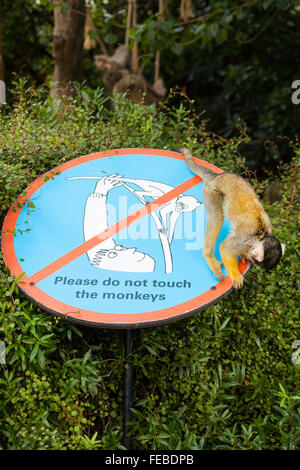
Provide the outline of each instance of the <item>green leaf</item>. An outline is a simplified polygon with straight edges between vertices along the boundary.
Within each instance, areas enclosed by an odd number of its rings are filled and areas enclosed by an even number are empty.
[[[230,320],[230,317],[229,317],[226,319],[225,320],[222,324],[219,329],[222,330],[224,329]]]
[[[36,356],[38,352],[39,348],[39,343],[35,343],[35,344],[32,350],[30,357],[30,361],[31,363]]]
[[[145,345],[145,346],[150,353],[155,356],[157,355],[157,353],[153,348],[148,345]]]
[[[162,432],[160,433],[156,436],[160,439],[167,439],[171,437],[171,435],[167,433]]]
[[[39,348],[37,354],[38,362],[39,364],[42,369],[46,368],[45,367],[45,356],[42,350],[40,349]]]
[[[116,34],[112,33],[108,33],[105,37],[105,39],[104,37],[106,43],[110,45],[111,45],[115,44],[118,40],[118,38]]]
[[[171,51],[176,55],[180,55],[183,51],[184,48],[180,44],[176,44],[171,46]]]

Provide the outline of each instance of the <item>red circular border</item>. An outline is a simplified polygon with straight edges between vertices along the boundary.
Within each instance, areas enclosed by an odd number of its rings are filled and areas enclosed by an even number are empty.
[[[45,310],[73,321],[89,326],[115,328],[132,328],[145,327],[172,322],[202,310],[213,304],[232,291],[232,283],[228,275],[206,292],[190,300],[172,307],[143,313],[127,314],[113,314],[96,312],[80,309],[74,311],[75,307],[65,304],[47,295],[35,285],[30,285],[27,276],[23,271],[17,259],[14,247],[14,230],[24,202],[28,199],[55,174],[60,173],[83,163],[97,159],[127,154],[143,154],[156,155],[183,160],[182,154],[165,150],[149,149],[119,149],[99,152],[83,156],[69,161],[55,168],[33,182],[27,189],[24,196],[20,196],[10,209],[3,224],[2,243],[2,249],[5,263],[13,276],[18,279],[17,283],[23,293]],[[217,173],[222,173],[222,170],[207,162],[198,159],[199,164],[212,170]],[[251,263],[239,261],[240,272],[245,275],[249,270]]]

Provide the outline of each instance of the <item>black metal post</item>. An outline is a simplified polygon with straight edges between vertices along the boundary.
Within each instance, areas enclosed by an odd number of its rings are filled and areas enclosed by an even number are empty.
[[[133,371],[132,348],[132,331],[129,329],[125,331],[125,355],[126,363],[124,375],[124,400],[123,423],[123,444],[126,449],[130,450],[131,446],[131,438],[128,434],[130,430],[130,426],[127,422],[131,421],[132,415],[130,408],[132,408],[133,400]]]

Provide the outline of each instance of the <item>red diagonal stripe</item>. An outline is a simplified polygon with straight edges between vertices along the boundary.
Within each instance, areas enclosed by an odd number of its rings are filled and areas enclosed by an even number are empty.
[[[194,177],[186,181],[180,185],[128,216],[80,245],[32,275],[29,279],[30,284],[36,284],[82,255],[102,242],[106,240],[152,212],[176,197],[200,183],[203,180],[198,176],[194,176]]]

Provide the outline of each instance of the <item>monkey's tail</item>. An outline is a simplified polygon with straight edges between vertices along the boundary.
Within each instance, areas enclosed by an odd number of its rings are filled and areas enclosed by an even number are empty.
[[[214,178],[218,175],[211,170],[207,168],[197,164],[194,162],[193,157],[189,149],[188,149],[184,147],[179,149],[179,150],[184,156],[187,164],[191,171],[199,176],[203,179],[205,180]]]

